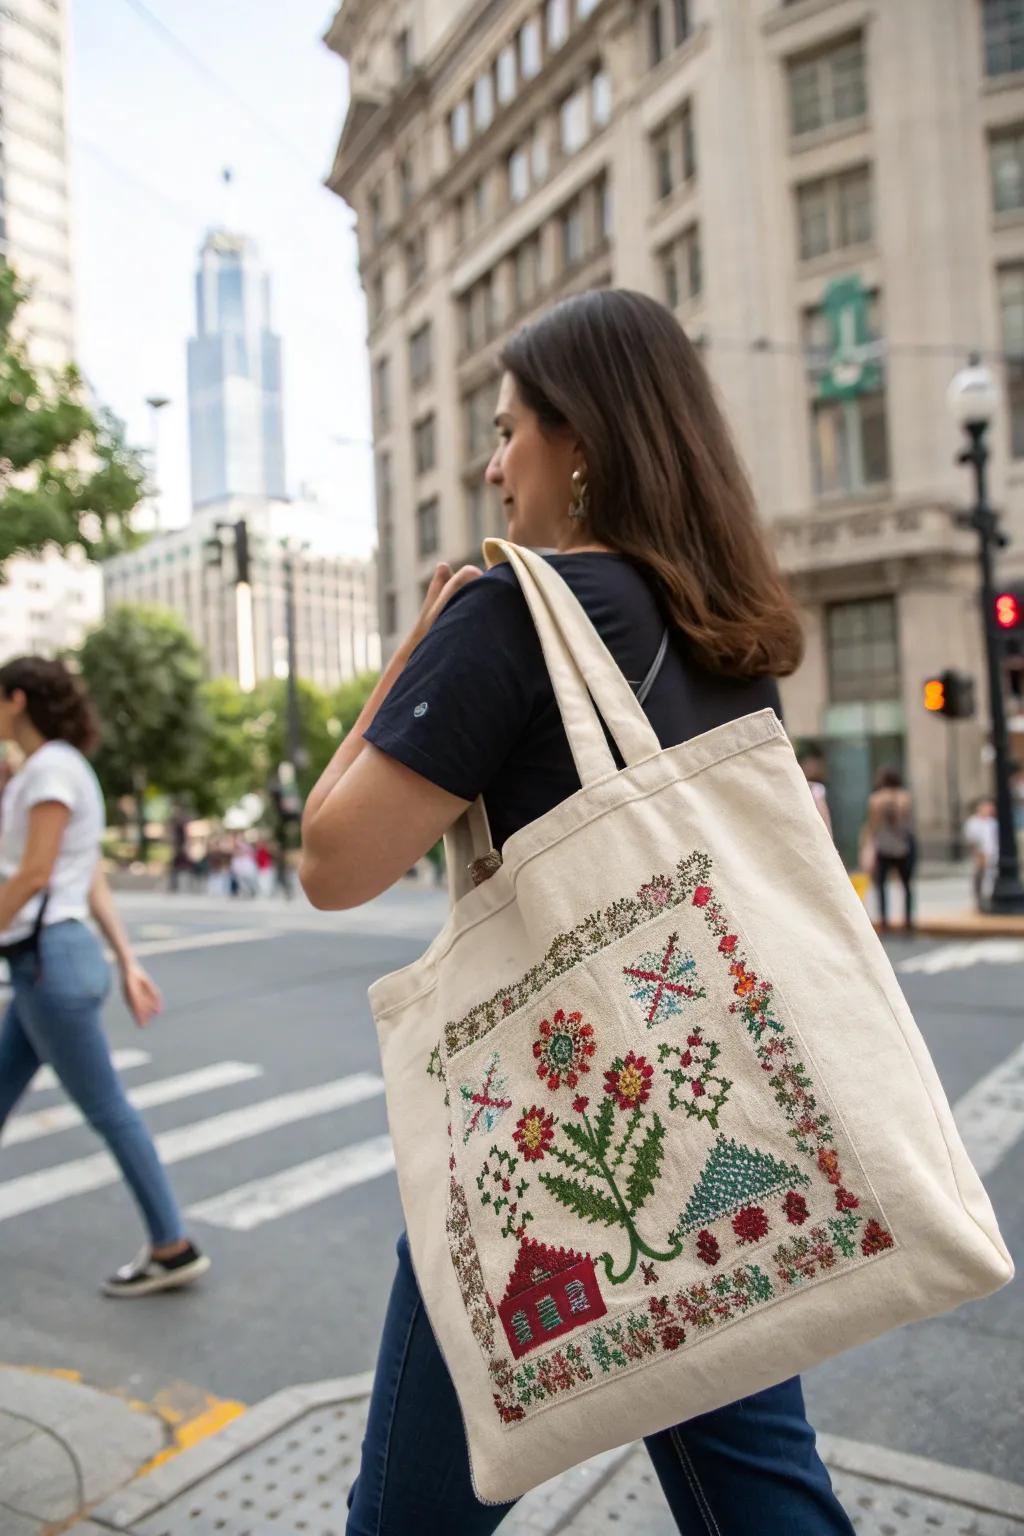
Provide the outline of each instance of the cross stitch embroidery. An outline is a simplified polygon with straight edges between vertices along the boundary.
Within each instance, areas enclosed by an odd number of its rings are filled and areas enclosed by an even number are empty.
[[[643,1008],[647,1029],[663,1024],[683,1012],[683,1001],[706,997],[705,988],[696,982],[694,956],[678,950],[679,934],[675,932],[669,936],[661,953],[650,952],[643,954],[635,965],[623,967],[623,973],[629,980],[631,998]]]
[[[563,1081],[569,1088],[576,1088],[580,1075],[590,1072],[589,1058],[595,1053],[592,1025],[583,1021],[582,1013],[577,1011],[567,1014],[560,1008],[554,1014],[552,1020],[544,1019],[539,1026],[539,1038],[534,1042],[533,1053],[537,1061],[537,1074],[552,1092],[558,1090]]]
[[[525,1234],[526,1224],[534,1220],[533,1215],[522,1203],[529,1188],[529,1181],[525,1178],[514,1180],[520,1161],[505,1149],[492,1146],[476,1180],[481,1205],[489,1207],[496,1218],[506,1213],[500,1230],[503,1237],[522,1238]]]
[[[794,1185],[810,1185],[810,1179],[797,1168],[783,1163],[768,1154],[745,1146],[719,1133],[691,1196],[679,1219],[676,1233],[685,1234],[699,1227],[708,1227],[721,1217],[732,1215],[753,1202],[766,1200],[779,1191]]]
[[[725,1104],[733,1084],[731,1080],[719,1075],[713,1070],[720,1054],[720,1047],[715,1041],[706,1039],[701,1028],[694,1026],[683,1045],[665,1042],[659,1046],[658,1059],[672,1085],[669,1092],[668,1103],[671,1110],[682,1108],[689,1117],[706,1120],[714,1129],[718,1128],[718,1114]]]
[[[482,1083],[478,1086],[463,1082],[458,1089],[463,1109],[463,1142],[468,1143],[472,1135],[479,1130],[492,1133],[506,1111],[512,1107],[512,1099],[506,1096],[508,1077],[499,1075],[500,1058],[495,1051],[489,1058]]]
[[[553,1138],[555,1122],[554,1116],[544,1111],[537,1106],[532,1106],[528,1109],[524,1109],[515,1129],[514,1138],[526,1161],[537,1161],[542,1160]]]
[[[519,1358],[531,1350],[605,1314],[606,1307],[600,1293],[592,1259],[573,1250],[557,1249],[529,1240],[523,1240],[498,1311],[514,1356]]]

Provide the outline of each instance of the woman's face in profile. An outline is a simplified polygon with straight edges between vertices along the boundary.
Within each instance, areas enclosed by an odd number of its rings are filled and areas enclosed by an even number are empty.
[[[507,537],[515,543],[533,548],[556,549],[562,546],[573,527],[567,515],[572,498],[572,472],[583,464],[581,457],[569,433],[552,434],[543,432],[536,414],[520,400],[514,376],[506,372],[501,382],[495,417],[499,441],[485,473],[486,482],[498,490],[507,525]]]

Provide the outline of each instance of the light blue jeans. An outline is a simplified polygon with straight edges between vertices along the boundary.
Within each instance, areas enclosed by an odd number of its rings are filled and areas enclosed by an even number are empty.
[[[24,953],[11,960],[12,999],[0,1028],[0,1140],[4,1123],[43,1063],[49,1063],[66,1092],[111,1151],[141,1209],[153,1247],[175,1242],[183,1236],[180,1214],[152,1138],[137,1111],[129,1103],[113,1065],[101,1020],[102,1005],[110,987],[110,971],[97,939],[86,925],[69,919],[41,929],[39,955]]]

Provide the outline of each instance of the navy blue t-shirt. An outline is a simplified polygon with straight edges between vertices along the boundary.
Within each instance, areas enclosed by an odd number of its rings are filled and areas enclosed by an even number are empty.
[[[580,785],[531,615],[513,569],[504,562],[463,588],[447,606],[412,656],[364,736],[369,742],[440,787],[469,801],[483,793],[496,849],[510,836],[577,791]],[[592,552],[547,557],[575,594],[628,680],[638,687],[655,658],[667,623],[649,577],[625,556]],[[727,721],[769,706],[781,714],[777,685],[772,679],[731,680],[709,672],[697,662],[684,635],[672,629],[666,658],[644,708],[663,748],[673,746]]]

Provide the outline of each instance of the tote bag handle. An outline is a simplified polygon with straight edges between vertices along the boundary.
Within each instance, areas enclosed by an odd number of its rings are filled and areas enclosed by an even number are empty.
[[[659,741],[631,687],[570,587],[545,559],[533,551],[499,539],[487,539],[483,552],[489,567],[506,560],[515,571],[535,625],[576,769],[584,788],[618,771],[601,725],[604,720],[625,764],[630,767],[661,750]],[[482,799],[478,799],[444,836],[452,907],[475,883],[473,870],[485,877],[500,861],[491,847],[489,827]],[[657,662],[664,658],[665,638]]]

